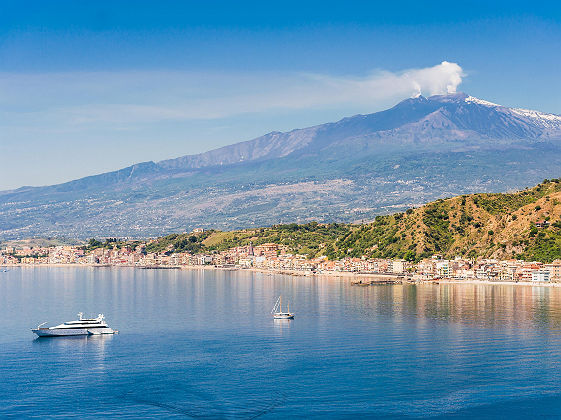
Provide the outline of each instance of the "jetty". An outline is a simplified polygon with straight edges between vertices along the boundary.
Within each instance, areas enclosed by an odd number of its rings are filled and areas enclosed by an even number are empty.
[[[404,276],[378,276],[376,277],[372,277],[362,278],[356,279],[351,281],[351,285],[356,286],[364,286],[387,285],[396,285],[410,282],[409,279]]]

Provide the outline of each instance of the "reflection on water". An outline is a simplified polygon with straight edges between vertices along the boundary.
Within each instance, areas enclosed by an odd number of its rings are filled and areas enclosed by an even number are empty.
[[[281,335],[289,330],[291,326],[291,323],[295,320],[287,319],[273,319],[273,325],[278,337],[279,333]]]
[[[435,416],[482,417],[561,416],[561,288],[471,284],[411,285],[355,287],[345,280],[202,270],[66,269],[13,269],[0,278],[0,378],[0,416],[29,417],[121,418],[196,417],[214,418],[349,417],[428,417]],[[120,335],[44,338],[36,339],[28,329],[47,319],[52,325],[70,319],[78,312],[105,313],[110,326],[119,330]],[[280,293],[297,309],[296,320],[274,320],[269,312]]]
[[[74,356],[78,354],[87,354],[99,361],[103,360],[106,348],[113,338],[113,334],[107,334],[105,335],[93,335],[58,337],[38,337],[32,340],[33,346],[37,347],[38,351],[72,352]]]
[[[56,354],[64,357],[60,360],[63,364],[66,357],[71,363],[78,358],[89,361],[91,370],[102,371],[107,368],[106,359],[106,349],[113,338],[113,334],[102,335],[55,337],[36,337],[32,342],[35,351],[48,354]]]
[[[346,294],[356,310],[364,316],[377,315],[391,316],[398,319],[412,317],[466,323],[482,326],[521,327],[529,327],[533,326],[559,328],[561,324],[561,287],[544,287],[470,284],[442,284],[440,285],[408,285],[363,287],[347,288]]]

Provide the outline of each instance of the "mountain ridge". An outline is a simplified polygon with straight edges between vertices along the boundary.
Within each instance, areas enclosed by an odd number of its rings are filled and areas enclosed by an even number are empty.
[[[11,239],[33,235],[90,237],[100,233],[126,235],[158,235],[174,230],[196,226],[227,228],[272,224],[284,221],[304,221],[312,218],[322,221],[354,221],[444,196],[479,191],[496,192],[524,187],[541,179],[556,176],[561,163],[561,116],[528,110],[503,107],[462,93],[405,99],[389,109],[371,114],[360,114],[334,122],[283,132],[271,132],[266,135],[199,154],[163,160],[138,163],[119,170],[91,176],[51,186],[22,188],[0,192],[0,238]]]
[[[427,98],[421,95],[403,100],[390,109],[370,114],[357,114],[349,117],[345,117],[335,122],[316,125],[304,128],[295,129],[285,132],[273,131],[253,139],[224,146],[201,153],[156,161],[148,161],[136,163],[124,168],[99,174],[95,174],[58,184],[46,186],[24,186],[11,190],[0,191],[0,194],[32,188],[42,188],[66,184],[94,177],[112,174],[121,174],[129,170],[133,171],[138,167],[155,169],[157,168],[181,170],[195,169],[247,162],[249,160],[283,157],[291,153],[290,145],[295,142],[290,137],[297,133],[311,131],[308,136],[319,128],[332,127],[339,124],[379,115],[406,106],[434,101],[443,104],[458,100],[463,101],[467,104],[472,103],[495,109],[506,109],[528,118],[532,117],[542,123],[544,119],[550,121],[542,128],[555,129],[554,136],[561,138],[561,116],[559,115],[520,108],[510,108],[467,95],[462,92],[444,95],[434,95]],[[272,143],[253,158],[246,159],[242,151],[231,153],[236,148],[242,148],[246,150],[248,146],[268,142]],[[502,132],[494,133],[522,139],[527,139],[529,135],[537,137],[536,130],[521,132]],[[435,119],[454,124],[450,119],[442,114],[442,107],[437,107],[430,115],[435,115],[429,120],[423,120],[426,122]],[[399,127],[376,128],[375,132],[387,133]],[[227,152],[226,158],[212,160],[212,156],[220,152]],[[409,115],[408,125],[422,122]],[[266,153],[271,149],[275,150],[275,147],[283,147],[277,154]],[[444,128],[459,130],[467,128],[455,125]],[[288,137],[292,142],[278,141],[280,136]],[[304,145],[310,144],[308,140]],[[359,134],[364,136],[364,131]]]

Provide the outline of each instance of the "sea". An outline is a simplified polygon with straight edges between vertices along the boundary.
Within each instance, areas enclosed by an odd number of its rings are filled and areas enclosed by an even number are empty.
[[[553,418],[561,417],[561,287],[467,284],[354,286],[347,280],[331,277],[302,277],[245,271],[203,270],[156,270],[102,267],[29,267],[0,272],[0,418],[53,418],[102,419],[121,418],[274,419],[313,418]],[[37,339],[30,329],[45,321],[53,325],[75,319],[78,311],[90,315],[104,314],[118,335]],[[280,294],[296,315],[294,320],[273,320],[270,311]]]

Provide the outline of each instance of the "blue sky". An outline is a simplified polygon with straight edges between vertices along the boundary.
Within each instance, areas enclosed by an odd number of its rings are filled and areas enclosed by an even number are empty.
[[[420,90],[425,95],[455,89],[507,106],[523,107],[561,114],[561,5],[557,2],[511,2],[374,2],[263,2],[114,1],[110,2],[40,1],[23,3],[3,1],[0,24],[0,189],[50,184],[123,167],[136,162],[177,157],[252,138],[273,130],[281,131],[336,120],[349,115],[379,111]]]

